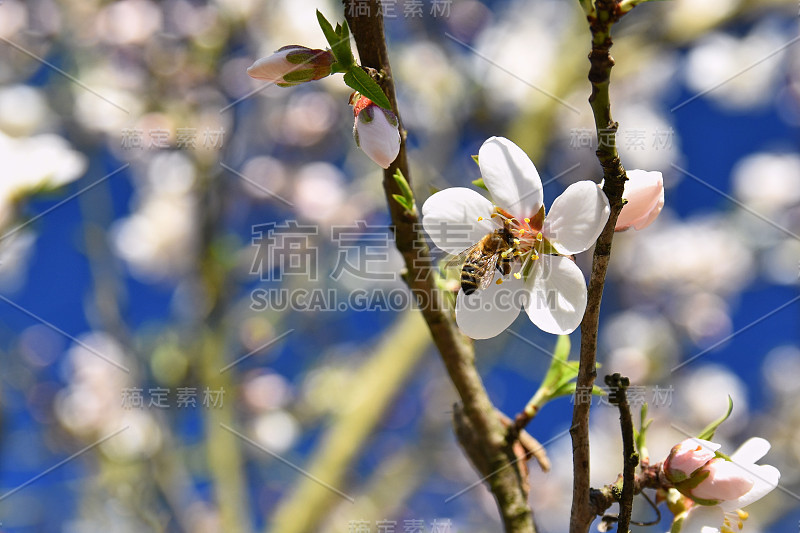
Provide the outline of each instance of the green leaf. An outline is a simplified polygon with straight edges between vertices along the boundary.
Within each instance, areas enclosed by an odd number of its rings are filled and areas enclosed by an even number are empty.
[[[485,184],[483,178],[479,178],[477,179],[472,181],[472,184],[477,187],[481,188],[487,191],[488,193],[488,189]]]
[[[317,11],[317,19],[333,54],[339,64],[339,71],[347,71],[355,62],[350,43],[350,37],[349,30],[345,21],[344,26],[338,25],[335,30],[330,23],[318,9]]]
[[[402,194],[393,194],[393,196],[397,202],[405,208],[409,213],[416,214],[416,208],[413,192],[408,182],[398,167],[393,176]]]
[[[653,421],[653,419],[647,419],[648,407],[648,403],[643,403],[640,412],[640,428],[638,431],[634,428],[635,441],[637,450],[642,456],[646,455],[646,434],[649,427]]]
[[[325,37],[332,49],[339,38],[337,34],[330,23],[318,9],[316,12],[318,22],[322,30]]]
[[[393,176],[401,191],[403,195],[406,199],[413,200],[413,193],[411,189],[409,184],[399,168],[395,172]]]
[[[714,436],[716,429],[725,421],[729,418],[732,412],[733,406],[732,398],[728,395],[728,407],[727,411],[723,416],[716,420],[710,423],[697,437],[704,440],[711,440]]]
[[[354,64],[344,76],[344,80],[347,85],[357,91],[364,96],[368,98],[377,105],[383,108],[391,111],[391,104],[381,88],[362,68]]]
[[[563,362],[567,361],[571,347],[571,341],[569,335],[559,335],[556,346],[555,346],[553,355],[553,359]]]
[[[407,211],[411,211],[411,208],[408,203],[407,199],[403,196],[399,194],[393,194],[392,196],[395,200],[399,204]]]

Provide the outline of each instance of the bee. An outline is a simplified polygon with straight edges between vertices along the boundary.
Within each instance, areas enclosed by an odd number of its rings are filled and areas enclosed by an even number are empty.
[[[448,262],[448,266],[458,263],[463,259],[463,264],[461,270],[461,287],[466,295],[472,295],[478,288],[485,289],[492,283],[495,268],[505,275],[511,274],[513,253],[516,249],[516,242],[506,221],[503,228],[495,230],[482,238],[479,242],[460,253],[455,258]]]

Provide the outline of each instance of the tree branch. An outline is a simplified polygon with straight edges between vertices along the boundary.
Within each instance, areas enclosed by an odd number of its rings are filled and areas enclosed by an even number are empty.
[[[406,280],[414,295],[451,379],[456,388],[462,403],[455,411],[456,435],[470,434],[470,438],[460,438],[460,442],[476,469],[484,476],[496,500],[506,532],[534,532],[532,513],[527,503],[525,471],[505,438],[506,431],[491,402],[475,367],[473,343],[459,331],[437,284],[438,274],[434,268],[426,242],[419,229],[418,215],[406,210],[395,201],[392,195],[402,193],[393,177],[395,171],[399,168],[410,184],[411,178],[406,155],[405,135],[403,131],[399,156],[384,173],[383,184],[395,233],[396,245],[404,259],[407,271]],[[348,8],[349,2],[343,0],[346,18],[357,46],[362,66],[374,69],[380,73],[376,80],[385,92],[402,126],[402,120],[397,105],[394,86],[384,34],[380,2],[376,0],[367,1],[367,13],[359,16]]]
[[[620,422],[623,444],[623,483],[619,501],[620,507],[617,532],[627,533],[630,525],[634,492],[634,484],[635,470],[639,463],[639,457],[635,450],[634,435],[634,428],[629,404],[627,398],[627,389],[630,384],[628,377],[622,377],[618,372],[605,378],[606,384],[611,388],[610,403],[617,405],[620,413]]]
[[[610,54],[612,43],[610,32],[612,26],[622,15],[618,8],[618,0],[596,0],[595,16],[588,18],[592,35],[592,47],[589,58],[591,64],[588,78],[593,89],[589,100],[593,113],[598,139],[597,157],[603,168],[604,185],[603,189],[609,200],[611,209],[609,219],[596,244],[588,288],[587,305],[581,328],[580,368],[576,383],[577,390],[592,390],[596,376],[596,355],[600,305],[610,256],[615,224],[623,205],[622,197],[626,175],[616,148],[616,133],[618,125],[611,117],[609,94],[610,75],[614,62]],[[587,533],[594,516],[590,504],[589,414],[591,402],[575,401],[571,433],[573,449],[573,498],[569,533]]]

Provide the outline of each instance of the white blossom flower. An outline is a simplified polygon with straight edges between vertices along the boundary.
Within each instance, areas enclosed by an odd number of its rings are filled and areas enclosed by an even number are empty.
[[[290,87],[302,83],[323,78],[331,74],[331,66],[335,61],[333,54],[325,50],[317,50],[297,45],[289,45],[281,48],[271,55],[259,59],[247,69],[248,75],[256,79],[272,82],[281,87]]]
[[[730,533],[741,530],[749,514],[741,509],[760,499],[777,487],[781,473],[772,465],[758,465],[754,463],[763,457],[770,448],[770,443],[765,439],[756,437],[746,441],[730,457],[730,461],[722,458],[712,459],[693,475],[707,475],[698,485],[683,493],[702,501],[692,505],[683,518],[680,533]]]
[[[384,169],[388,168],[398,155],[400,147],[399,121],[393,112],[382,108],[375,104],[371,100],[356,94],[350,103],[354,106],[354,114],[355,118],[353,134],[357,145],[376,163]]]
[[[437,247],[449,253],[458,254],[490,233],[505,227],[513,237],[514,248],[503,252],[503,259],[511,259],[517,263],[512,276],[506,276],[484,289],[466,294],[463,289],[459,291],[456,304],[456,320],[459,327],[466,335],[476,339],[496,336],[510,325],[524,307],[531,321],[544,331],[556,334],[566,334],[577,328],[583,316],[587,300],[586,283],[582,273],[572,259],[564,256],[580,253],[593,245],[607,221],[610,211],[607,198],[594,182],[586,180],[571,185],[553,203],[545,218],[542,184],[535,166],[522,150],[507,138],[492,137],[483,144],[479,152],[479,164],[484,182],[491,196],[492,201],[470,189],[455,187],[435,193],[423,204],[423,226]]]

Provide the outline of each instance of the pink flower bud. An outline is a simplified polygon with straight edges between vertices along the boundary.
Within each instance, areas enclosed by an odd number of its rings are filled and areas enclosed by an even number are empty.
[[[698,502],[707,505],[715,505],[723,502],[736,500],[749,492],[754,487],[754,482],[750,473],[742,466],[730,461],[720,458],[715,458],[710,461],[692,476],[702,480],[696,486],[686,491],[686,495]]]
[[[622,231],[633,227],[637,230],[641,230],[651,224],[658,216],[664,206],[664,197],[663,178],[661,172],[637,170],[627,171],[628,181],[625,182],[623,197],[627,202],[623,207],[615,226],[615,231]]]
[[[275,83],[282,87],[289,87],[328,76],[331,72],[331,65],[336,61],[331,51],[311,49],[297,45],[288,45],[277,50],[273,55],[259,59],[247,69],[247,74],[254,78]]]
[[[663,466],[664,473],[669,480],[674,483],[679,483],[691,477],[693,473],[715,458],[715,451],[720,448],[719,444],[695,438],[689,438],[673,447]]]
[[[354,107],[355,122],[354,127],[354,137],[357,144],[371,159],[384,169],[388,168],[398,155],[400,148],[399,122],[396,116],[390,111],[380,107],[364,96],[357,96],[351,102]]]

